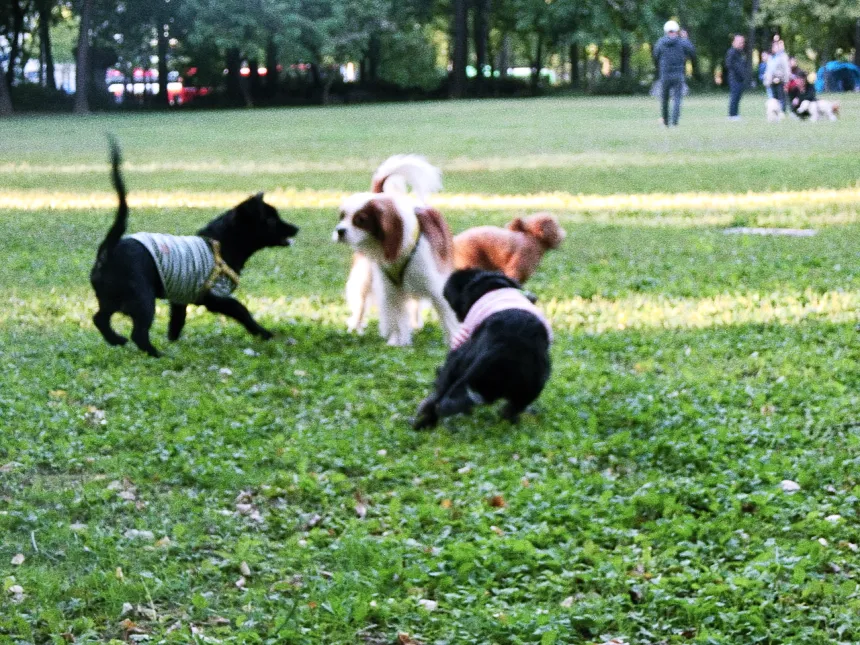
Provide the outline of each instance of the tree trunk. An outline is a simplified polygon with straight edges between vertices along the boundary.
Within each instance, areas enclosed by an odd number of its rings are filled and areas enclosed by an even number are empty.
[[[9,87],[6,83],[5,76],[0,73],[0,117],[13,115],[13,107],[9,91]]]
[[[279,77],[277,68],[278,64],[278,52],[274,37],[270,36],[267,42],[266,51],[266,67],[267,71],[266,80],[266,96],[270,99],[274,99],[277,95],[278,91]]]
[[[226,52],[227,77],[226,84],[226,91],[228,99],[232,102],[237,103],[243,99],[243,95],[241,85],[241,54],[239,48],[231,47]]]
[[[539,33],[537,37],[536,54],[532,67],[531,86],[531,91],[532,95],[536,95],[539,89],[540,77],[540,73],[542,68],[543,52],[543,34]]]
[[[169,37],[168,26],[164,17],[159,17],[157,26],[157,45],[159,88],[157,104],[167,108],[170,105],[168,93],[168,72],[167,59],[169,44]]]
[[[261,79],[259,73],[259,63],[257,59],[249,60],[249,67],[250,73],[248,78],[249,84],[249,92],[253,101],[255,101],[260,97],[262,86]]]
[[[629,39],[629,34],[625,33],[622,37],[622,40],[620,56],[620,72],[622,76],[626,78],[630,76],[631,72],[631,64],[632,48]]]
[[[379,67],[381,55],[381,42],[378,33],[372,33],[369,39],[368,46],[368,53],[367,57],[368,61],[367,65],[368,81],[375,82],[379,79]]]
[[[478,95],[482,95],[485,93],[486,81],[484,74],[484,69],[487,65],[488,55],[489,27],[489,17],[491,5],[491,0],[475,0],[474,25],[474,41],[476,60],[477,75],[476,80],[476,87]]]
[[[40,49],[45,68],[45,86],[52,90],[56,90],[55,67],[53,58],[51,38],[50,39],[51,2],[48,0],[42,0],[39,5],[39,27]]]
[[[578,43],[574,42],[569,46],[570,68],[570,84],[572,88],[577,89],[580,87],[580,73],[579,69],[580,49]]]
[[[13,22],[12,27],[13,32],[11,42],[9,43],[10,47],[9,57],[7,62],[8,66],[6,73],[6,80],[9,87],[14,83],[15,70],[21,50],[21,40],[24,30],[24,22],[26,10],[21,4],[21,0],[13,0],[12,5]]]
[[[450,93],[452,99],[464,98],[466,93],[466,69],[468,54],[467,0],[454,0],[453,45],[452,75]]]
[[[89,114],[88,89],[90,75],[89,34],[93,0],[83,0],[80,21],[80,28],[77,49],[76,72],[76,90],[74,108],[75,114]]]
[[[756,22],[760,6],[760,0],[752,0],[752,7],[749,33],[745,47],[748,62],[751,67],[751,72],[750,77],[753,81],[754,85],[757,81],[757,69],[753,60],[752,52],[756,42],[757,34]]]
[[[855,23],[854,44],[855,48],[854,57],[854,64],[860,66],[860,16]]]
[[[501,46],[498,55],[498,61],[497,66],[499,70],[500,78],[506,78],[508,74],[508,69],[510,61],[510,38],[507,34],[503,36]]]

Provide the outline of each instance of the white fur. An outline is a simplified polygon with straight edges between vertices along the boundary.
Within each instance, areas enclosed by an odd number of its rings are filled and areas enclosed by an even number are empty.
[[[409,346],[412,341],[412,328],[421,325],[421,305],[414,299],[427,298],[437,310],[445,332],[446,340],[455,334],[459,326],[456,317],[442,294],[445,283],[452,270],[451,266],[440,268],[436,253],[425,236],[420,238],[416,250],[404,272],[402,286],[397,286],[383,273],[381,266],[388,265],[380,242],[352,224],[352,218],[368,201],[380,197],[379,193],[368,192],[351,195],[341,205],[342,219],[333,233],[333,240],[348,243],[357,253],[346,287],[348,304],[351,314],[347,322],[348,330],[360,333],[364,330],[366,313],[371,295],[380,303],[380,334],[392,346]],[[419,224],[415,209],[422,205],[425,197],[441,187],[440,172],[421,157],[414,155],[397,155],[386,160],[374,174],[374,182],[384,178],[383,195],[393,201],[403,225],[403,239],[397,260],[411,252],[411,244]],[[416,198],[405,193],[406,184],[413,186]]]
[[[415,195],[421,203],[425,203],[429,196],[441,190],[442,186],[440,170],[428,162],[423,156],[412,154],[399,154],[390,157],[382,163],[373,175],[372,184],[384,178],[383,192],[405,194],[407,190],[407,185],[412,187]]]
[[[837,115],[835,111],[833,102],[823,99],[819,99],[809,104],[810,120],[815,121],[819,120],[821,118],[826,118],[832,121],[837,121]],[[804,109],[802,103],[800,109]]]
[[[766,102],[766,113],[767,121],[772,123],[780,121],[785,118],[785,115],[779,100],[775,98],[768,98]]]

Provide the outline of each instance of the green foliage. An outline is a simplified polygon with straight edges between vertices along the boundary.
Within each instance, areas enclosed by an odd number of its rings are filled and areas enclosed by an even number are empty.
[[[432,41],[424,29],[417,28],[410,31],[387,34],[381,40],[382,55],[380,62],[379,75],[380,79],[404,88],[419,88],[425,90],[431,90],[438,87],[443,77],[436,65],[436,52]]]

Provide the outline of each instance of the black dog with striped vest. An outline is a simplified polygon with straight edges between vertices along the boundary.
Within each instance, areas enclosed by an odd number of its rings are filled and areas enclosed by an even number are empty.
[[[117,144],[111,140],[112,179],[119,198],[119,206],[114,223],[98,249],[96,262],[91,272],[91,282],[99,303],[99,309],[92,320],[109,345],[123,345],[128,341],[112,329],[110,322],[114,313],[121,312],[131,317],[133,322],[131,338],[141,350],[154,357],[160,355],[150,341],[149,332],[154,319],[156,298],[164,298],[171,302],[168,337],[171,342],[178,339],[185,324],[187,304],[200,304],[213,313],[220,313],[235,319],[254,335],[267,339],[273,335],[255,321],[245,306],[231,296],[239,281],[239,275],[250,257],[261,248],[287,246],[300,229],[281,219],[274,208],[264,202],[262,193],[252,197],[213,220],[193,236],[177,236],[153,233],[140,233],[125,237],[128,215],[125,186],[120,171],[121,158]]]

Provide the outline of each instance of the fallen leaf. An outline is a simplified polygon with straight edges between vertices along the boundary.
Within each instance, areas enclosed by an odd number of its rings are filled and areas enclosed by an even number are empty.
[[[162,548],[170,546],[172,542],[171,541],[169,537],[165,536],[157,541],[155,545]]]
[[[18,595],[23,595],[24,591],[23,587],[19,585],[13,585],[8,588],[8,592],[9,594]]]
[[[450,509],[452,506],[452,500],[448,499],[444,499],[440,502],[440,506],[444,509]]]
[[[126,501],[136,501],[136,495],[134,491],[130,490],[123,490],[118,493],[118,497]]]
[[[782,480],[780,483],[780,487],[784,493],[792,494],[802,489],[798,483],[791,480]]]
[[[13,461],[7,463],[0,467],[0,473],[7,473],[11,472],[17,468],[24,466],[19,462]]]
[[[503,536],[504,535],[504,531],[500,528],[496,526],[491,526],[490,529],[499,536]]]
[[[24,563],[25,559],[24,555],[20,553],[17,553],[11,560],[11,564],[15,566],[19,566]]]
[[[147,530],[129,529],[124,533],[124,537],[128,539],[138,539],[150,541],[154,540],[154,532]]]
[[[250,577],[251,575],[251,571],[249,566],[246,561],[242,561],[239,568],[242,575],[246,577]]]
[[[835,523],[841,520],[841,515],[837,514],[833,514],[826,517],[825,516],[825,521],[832,522],[830,523]]]
[[[397,636],[398,641],[398,645],[422,645],[420,642],[410,637],[408,633],[403,632],[399,632]]]
[[[498,508],[504,508],[506,505],[506,501],[502,495],[497,494],[489,498],[488,502],[491,507]]]
[[[73,634],[70,632],[63,632],[61,635],[64,641],[71,643],[75,643],[75,638]]]
[[[569,596],[562,601],[561,600],[560,606],[563,608],[569,608],[573,606],[574,600],[573,596]]]
[[[365,519],[367,512],[367,507],[363,502],[358,502],[355,506],[355,512],[359,519]]]
[[[116,567],[115,572],[115,576],[118,580],[123,581],[124,577],[123,571],[121,567]]]
[[[134,606],[130,603],[126,602],[122,604],[122,609],[120,614],[120,618],[126,616],[134,611]]]
[[[433,600],[425,599],[420,599],[418,602],[419,605],[427,611],[430,612],[435,611],[438,607],[438,602]]]
[[[246,580],[244,576],[238,579],[234,584],[239,589],[244,589],[246,584]]]

